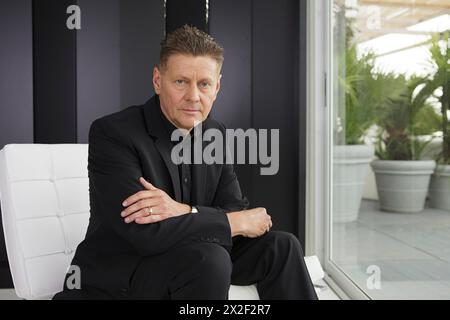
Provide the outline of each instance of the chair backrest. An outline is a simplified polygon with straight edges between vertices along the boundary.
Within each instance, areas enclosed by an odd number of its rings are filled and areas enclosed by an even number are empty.
[[[87,158],[88,146],[80,144],[41,145],[37,144],[12,144],[4,147],[0,152],[0,194],[3,224],[7,252],[16,294],[23,299],[47,299],[62,290],[64,277],[78,244],[84,239],[89,219],[89,194],[87,166]]]

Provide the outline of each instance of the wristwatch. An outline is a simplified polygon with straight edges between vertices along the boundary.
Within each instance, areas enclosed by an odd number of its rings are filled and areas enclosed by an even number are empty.
[[[190,213],[198,213],[198,211],[196,207],[195,206],[191,206],[191,210]]]

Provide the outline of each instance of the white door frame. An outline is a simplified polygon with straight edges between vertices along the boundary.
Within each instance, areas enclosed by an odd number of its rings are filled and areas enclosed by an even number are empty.
[[[307,65],[307,128],[306,183],[306,229],[305,234],[306,242],[305,255],[318,255],[326,274],[326,282],[344,299],[370,299],[331,259],[331,227],[330,218],[332,210],[332,173],[332,160],[333,142],[332,137],[333,129],[332,112],[333,100],[332,89],[334,85],[334,78],[329,76],[333,67],[332,51],[333,45],[332,20],[333,0],[307,0],[308,13]]]

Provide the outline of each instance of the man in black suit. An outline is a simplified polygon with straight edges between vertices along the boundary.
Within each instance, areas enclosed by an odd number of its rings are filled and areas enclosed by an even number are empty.
[[[177,143],[171,140],[171,133],[178,128],[184,132],[187,141],[201,139],[193,128],[202,125],[203,132],[211,128],[218,129],[225,135],[225,126],[208,117],[220,88],[221,68],[223,60],[223,49],[208,35],[193,27],[185,26],[168,35],[162,43],[160,61],[153,74],[153,84],[156,94],[144,105],[131,107],[93,122],[89,136],[89,158],[88,162],[91,214],[86,237],[79,245],[72,263],[80,268],[82,291],[92,297],[162,299],[227,299],[230,284],[243,285],[256,284],[261,299],[317,299],[303,257],[303,253],[298,239],[290,233],[269,231],[272,225],[271,219],[264,208],[248,209],[248,201],[242,194],[232,164],[175,164],[171,157],[171,151]],[[66,285],[65,290],[57,295],[56,299],[77,297]]]

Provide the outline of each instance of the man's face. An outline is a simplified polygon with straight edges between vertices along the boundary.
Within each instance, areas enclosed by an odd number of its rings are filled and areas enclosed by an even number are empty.
[[[155,66],[153,73],[153,83],[155,91],[159,96],[162,111],[169,121],[178,128],[189,130],[193,128],[196,123],[204,121],[210,112],[214,101],[220,88],[220,66],[218,62],[209,56],[196,56],[176,54],[169,57],[165,67],[161,70]]]

